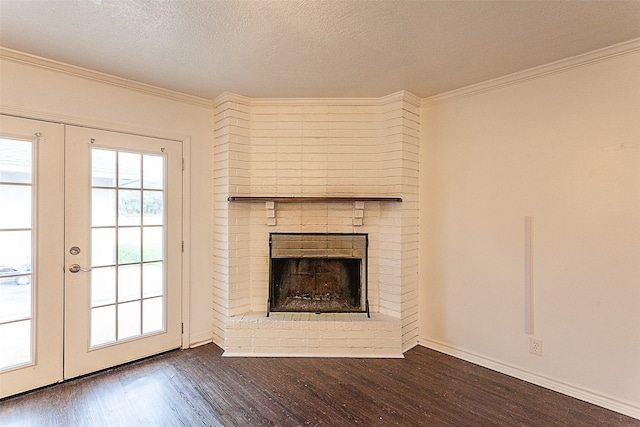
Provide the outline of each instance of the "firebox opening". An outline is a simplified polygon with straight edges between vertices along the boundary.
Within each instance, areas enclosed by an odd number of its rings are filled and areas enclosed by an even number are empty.
[[[310,312],[314,313],[331,312],[365,312],[369,315],[367,278],[368,238],[366,234],[310,233],[271,233],[269,243],[270,247],[269,256],[270,266],[269,283],[269,294],[267,316],[272,312]]]
[[[271,305],[271,311],[337,312],[363,312],[361,290],[361,259],[333,258],[280,258],[272,260],[273,286],[273,299]]]

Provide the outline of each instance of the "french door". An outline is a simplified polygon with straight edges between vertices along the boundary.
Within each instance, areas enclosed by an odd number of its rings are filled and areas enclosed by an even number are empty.
[[[181,229],[182,147],[178,142],[78,127],[66,126],[65,154],[65,300],[64,377],[70,378],[181,346],[181,263],[182,241]]]
[[[64,209],[63,200],[64,129],[62,125],[8,117],[0,115],[0,398],[61,380],[63,376],[63,348],[62,344],[63,324],[63,269]]]
[[[5,396],[95,371],[181,346],[182,150],[180,142],[2,116],[0,155],[0,263],[8,273],[0,276],[0,396]],[[31,180],[15,177],[13,170],[26,163],[27,154],[16,167],[16,150],[31,151]]]

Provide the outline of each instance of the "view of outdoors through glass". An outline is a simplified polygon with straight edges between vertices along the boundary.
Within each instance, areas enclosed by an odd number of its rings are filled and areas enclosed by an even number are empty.
[[[164,156],[94,148],[91,152],[91,178],[92,182],[91,221],[91,336],[90,345],[94,347],[161,331],[165,329],[164,314],[164,240],[165,230],[164,205],[165,201],[164,180]]]
[[[32,250],[33,170],[33,143],[29,141],[0,138],[0,199],[2,203],[0,210],[0,341],[2,345],[0,353],[0,371],[32,362],[33,299],[31,266],[33,262]]]

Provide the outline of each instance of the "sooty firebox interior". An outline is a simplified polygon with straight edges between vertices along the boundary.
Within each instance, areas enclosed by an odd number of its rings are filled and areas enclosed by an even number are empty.
[[[272,312],[366,312],[369,316],[367,276],[367,259],[368,239],[366,234],[298,233],[270,233],[270,254],[269,295],[267,316]]]

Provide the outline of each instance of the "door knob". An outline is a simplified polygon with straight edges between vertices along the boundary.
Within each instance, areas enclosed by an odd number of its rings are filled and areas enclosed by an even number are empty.
[[[69,271],[72,273],[77,273],[81,271],[83,272],[87,272],[91,271],[91,268],[87,269],[81,267],[81,266],[77,264],[73,264],[69,267]]]

